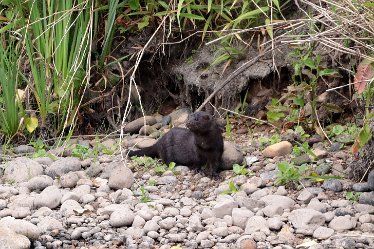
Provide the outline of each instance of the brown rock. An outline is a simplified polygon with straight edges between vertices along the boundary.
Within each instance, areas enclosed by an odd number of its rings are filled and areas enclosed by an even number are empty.
[[[289,154],[292,152],[292,148],[293,148],[291,143],[287,141],[283,141],[269,146],[262,151],[263,155],[266,157],[275,158],[273,157],[280,156],[284,156]]]

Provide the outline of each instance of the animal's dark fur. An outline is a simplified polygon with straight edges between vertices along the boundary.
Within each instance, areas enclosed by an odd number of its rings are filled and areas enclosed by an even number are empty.
[[[220,127],[212,116],[205,112],[197,112],[189,115],[186,125],[188,129],[182,128],[173,128],[161,138],[152,146],[135,151],[133,150],[129,151],[129,156],[148,156],[161,159],[166,163],[174,162],[180,165],[192,166],[199,167],[207,164],[210,175],[216,175],[219,168],[223,151],[223,139]]]

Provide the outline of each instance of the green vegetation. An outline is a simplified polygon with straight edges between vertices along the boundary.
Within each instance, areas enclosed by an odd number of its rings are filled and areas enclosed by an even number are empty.
[[[254,173],[247,169],[245,165],[242,166],[238,164],[234,164],[233,167],[233,171],[235,175],[253,175]]]
[[[149,193],[148,192],[143,185],[140,188],[140,201],[143,203],[151,202],[153,200],[149,197]]]
[[[227,190],[222,192],[221,194],[226,194],[228,195],[237,193],[239,191],[239,187],[237,186],[236,185],[231,179],[228,184],[228,188],[230,189]]]
[[[360,192],[346,192],[345,195],[345,199],[353,203],[357,203],[362,193]]]
[[[174,172],[175,170],[174,169],[176,165],[174,162],[169,163],[169,165],[167,165],[161,162],[160,160],[154,159],[150,157],[145,156],[143,157],[134,156],[130,158],[138,164],[138,165],[143,166],[147,169],[153,167],[156,173],[160,175],[161,175],[167,171],[168,171]]]

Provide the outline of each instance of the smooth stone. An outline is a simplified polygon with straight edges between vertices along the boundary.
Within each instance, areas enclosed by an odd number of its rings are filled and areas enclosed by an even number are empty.
[[[244,158],[243,154],[240,149],[239,146],[231,142],[225,141],[224,142],[224,150],[222,156],[222,162],[221,169],[224,170],[230,170],[232,169],[234,164],[239,164],[240,166],[243,162]]]
[[[118,227],[129,226],[133,223],[135,216],[135,214],[130,210],[122,209],[124,210],[118,210],[113,212],[110,216],[110,225],[114,227]]]
[[[303,209],[299,209],[293,210],[290,214],[288,218],[291,223],[296,230],[296,233],[300,233],[306,235],[312,235],[315,229],[321,226],[325,223],[325,218],[323,214],[322,213],[312,209],[301,208]]]
[[[134,120],[126,124],[124,128],[124,132],[127,133],[133,134],[134,133],[138,133],[141,128],[142,126],[143,128],[144,124],[153,125],[157,122],[156,121],[155,117],[151,116],[145,116]]]
[[[45,189],[47,187],[53,185],[53,179],[50,177],[46,175],[40,175],[32,178],[27,182],[27,188],[31,191],[41,191]]]
[[[29,239],[25,236],[21,234],[19,234],[15,232],[11,229],[7,227],[0,226],[0,242],[1,248],[6,249],[28,249],[31,247],[31,243]]]
[[[46,174],[52,177],[52,178],[61,176],[69,172],[82,170],[81,169],[81,162],[78,158],[74,157],[65,157],[57,160],[52,163],[46,170]]]
[[[134,182],[134,177],[132,171],[127,167],[119,167],[121,168],[116,168],[111,174],[109,178],[108,186],[112,189],[121,189],[126,188],[130,189]]]
[[[0,220],[0,227],[6,227],[14,231],[15,233],[25,235],[28,239],[33,240],[38,240],[41,234],[41,232],[39,228],[35,225],[25,220],[16,219],[12,217],[5,217]]]
[[[24,157],[18,157],[11,161],[7,162],[4,164],[0,166],[0,168],[6,169],[4,171],[4,180],[7,182],[13,182],[17,183],[29,181],[32,178],[38,175],[42,175],[43,173],[43,169],[42,165],[35,161],[31,159]]]
[[[333,229],[321,226],[320,225],[313,233],[313,237],[320,240],[325,240],[329,238],[334,234],[334,230]]]
[[[269,146],[265,148],[262,152],[262,154],[266,157],[273,158],[279,156],[284,156],[290,154],[292,151],[293,147],[291,143],[287,141],[283,141]]]
[[[38,195],[37,196],[34,201],[34,208],[47,207],[51,209],[53,209],[59,206],[61,202],[62,196],[61,190],[59,189],[55,186],[49,186],[46,188]]]

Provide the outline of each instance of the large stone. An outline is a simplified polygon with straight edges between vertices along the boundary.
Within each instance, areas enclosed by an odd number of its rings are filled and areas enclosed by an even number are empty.
[[[169,114],[170,118],[171,116],[171,121],[174,127],[176,127],[181,125],[187,122],[188,116],[191,112],[192,111],[188,108],[181,108],[179,109],[178,109]]]
[[[295,201],[290,198],[290,197],[278,195],[266,195],[259,200],[263,201],[266,205],[266,206],[270,205],[275,206],[279,206],[283,208],[283,209],[287,209],[291,210],[295,204]]]
[[[252,234],[255,232],[261,231],[266,233],[270,233],[270,231],[267,222],[264,217],[260,216],[254,216],[249,218],[246,224],[245,230],[245,234]]]
[[[60,208],[60,212],[62,216],[68,217],[74,214],[75,212],[73,211],[81,210],[82,208],[79,203],[75,200],[73,200],[69,199],[62,203],[62,204]]]
[[[61,187],[66,188],[74,188],[76,186],[79,179],[79,177],[77,173],[75,172],[68,172],[68,173],[63,175],[60,177],[60,181]]]
[[[4,174],[5,181],[10,182],[16,182],[16,183],[28,181],[29,180],[35,176],[44,174],[43,173],[43,169],[42,165],[35,161],[31,159],[24,157],[20,157],[6,163],[0,167],[5,169]]]
[[[38,227],[30,222],[29,222],[25,220],[16,219],[12,217],[5,217],[0,220],[0,227],[6,227],[14,231],[15,233],[24,235],[25,236],[31,240],[38,240],[39,237],[41,233]]]
[[[226,141],[224,143],[224,151],[222,155],[222,162],[221,169],[225,170],[229,170],[232,169],[234,164],[239,164],[240,166],[243,162],[244,157],[240,149],[236,144]]]
[[[151,116],[145,116],[140,118],[139,118],[128,123],[124,128],[124,132],[132,134],[133,133],[138,133],[141,128],[142,127],[146,124],[147,125],[153,125],[157,122],[156,121],[155,117]]]
[[[233,209],[238,207],[238,202],[228,199],[224,199],[217,203],[213,208],[213,212],[216,218],[222,218],[226,215],[232,215],[232,211]]]
[[[308,209],[306,208],[304,209],[298,209],[291,212],[288,218],[291,223],[296,230],[296,233],[300,233],[306,235],[313,235],[313,233],[318,227],[322,226],[325,222],[325,218],[323,214],[322,213],[312,209]]]
[[[34,203],[34,208],[37,209],[41,207],[47,207],[51,209],[53,209],[59,206],[62,198],[62,194],[60,189],[59,189],[55,186],[50,186],[46,188],[35,198]]]
[[[344,215],[346,216],[340,216],[334,217],[332,221],[328,224],[330,228],[340,232],[345,230],[349,230],[356,227],[356,222],[357,224],[356,218],[354,218],[348,215]]]
[[[66,158],[61,158],[52,163],[46,170],[46,174],[52,177],[61,176],[69,172],[73,171],[77,171],[81,170],[81,162],[78,158],[74,157],[64,157]]]
[[[52,217],[47,216],[41,218],[40,221],[37,225],[38,228],[44,233],[49,232],[55,230],[59,230],[59,231],[63,230],[63,226],[61,222],[58,220]]]
[[[254,213],[251,211],[245,208],[234,208],[232,211],[232,222],[234,226],[237,226],[243,229],[245,229],[246,224],[248,219],[253,216],[254,216]]]
[[[132,171],[128,168],[123,166],[119,168],[114,169],[109,178],[108,186],[113,189],[117,190],[118,189],[128,188],[129,189],[133,185],[134,181],[134,177]]]
[[[47,187],[53,185],[53,179],[50,177],[46,175],[38,175],[40,176],[36,176],[29,180],[27,184],[27,188],[31,191],[41,191],[43,190]]]
[[[0,226],[0,247],[3,249],[29,249],[31,245],[31,243],[29,239],[25,236],[21,234],[18,234],[9,228],[7,227]]]
[[[269,157],[272,158],[278,156],[283,156],[287,155],[291,153],[293,148],[291,143],[287,141],[283,141],[269,146],[265,148],[262,152],[265,157]]]
[[[135,215],[131,210],[127,209],[121,209],[123,210],[118,210],[113,212],[110,216],[110,220],[109,221],[111,226],[116,227],[129,226],[133,223],[135,216]]]
[[[322,227],[318,227],[315,231],[314,230],[313,237],[320,240],[325,240],[332,236],[334,232],[334,230],[333,229],[321,226]]]

